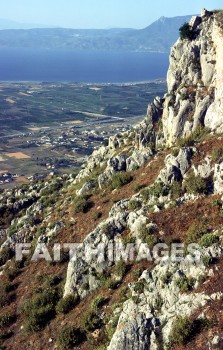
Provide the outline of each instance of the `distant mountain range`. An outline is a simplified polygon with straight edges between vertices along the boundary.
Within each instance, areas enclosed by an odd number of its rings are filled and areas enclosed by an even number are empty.
[[[107,50],[162,52],[169,52],[171,46],[177,39],[179,35],[179,28],[183,23],[188,22],[191,16],[179,16],[170,18],[162,17],[144,29],[88,29],[76,29],[54,28],[38,28],[30,29],[31,24],[26,26],[30,27],[26,29],[19,29],[17,22],[11,22],[11,29],[6,29],[0,30],[0,47],[42,48],[53,49],[66,49],[89,50]],[[0,28],[4,28],[7,23],[0,19]]]
[[[29,23],[22,23],[6,19],[1,19],[0,17],[0,30],[15,29],[25,29],[42,28],[48,28],[53,26],[39,24]]]

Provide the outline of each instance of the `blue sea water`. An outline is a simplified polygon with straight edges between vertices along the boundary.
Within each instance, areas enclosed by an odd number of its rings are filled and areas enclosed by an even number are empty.
[[[74,82],[97,83],[108,83],[135,82],[152,80],[166,77],[168,65],[168,54],[162,53],[130,52],[94,52],[63,50],[32,49],[10,48],[0,48],[0,81],[27,81],[50,82]]]

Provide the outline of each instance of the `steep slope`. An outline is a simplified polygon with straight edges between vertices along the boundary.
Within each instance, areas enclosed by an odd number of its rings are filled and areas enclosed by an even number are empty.
[[[179,39],[172,50],[168,75],[168,94],[163,98],[157,97],[148,108],[146,118],[127,133],[115,135],[109,139],[109,144],[94,152],[78,175],[57,177],[20,188],[3,192],[0,199],[1,227],[1,249],[0,324],[2,347],[8,349],[70,349],[77,348],[83,350],[100,349],[117,350],[180,349],[217,350],[223,347],[222,326],[223,239],[222,235],[223,221],[223,180],[222,175],[223,161],[222,108],[221,94],[223,85],[221,72],[223,59],[221,53],[223,19],[221,11],[210,13],[204,10],[201,17],[193,18],[190,23],[193,39]],[[15,262],[13,255],[15,246],[19,242],[31,243],[31,252],[39,242],[39,250],[48,248],[52,257],[55,243],[79,243],[75,248],[73,259],[69,259],[67,248],[63,250],[61,260],[56,253],[57,261],[31,261],[31,254],[21,262]],[[186,90],[182,98],[182,82]]]
[[[212,131],[222,132],[223,111],[222,102],[222,44],[223,34],[221,26],[221,13],[215,16],[209,15],[201,17],[193,17],[191,21],[191,27],[194,34],[194,40],[190,41],[186,40],[178,40],[171,50],[170,59],[170,66],[167,79],[168,87],[168,94],[165,100],[163,118],[163,127],[165,140],[171,145],[180,137],[188,136],[193,131],[200,125],[208,128]]]

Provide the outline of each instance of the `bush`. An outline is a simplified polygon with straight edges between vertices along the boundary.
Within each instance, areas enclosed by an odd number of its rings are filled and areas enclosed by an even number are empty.
[[[182,138],[177,141],[177,146],[180,147],[188,147],[193,146],[196,142],[200,142],[204,140],[210,133],[209,129],[200,125],[195,129],[197,130],[194,131],[188,136]]]
[[[150,195],[158,198],[161,196],[167,196],[169,192],[169,188],[162,182],[157,182],[155,183],[154,184],[154,185],[150,187]]]
[[[133,189],[135,193],[138,192],[146,186],[145,184],[135,183],[134,182]]]
[[[175,157],[177,157],[179,153],[180,150],[179,147],[174,147],[173,149],[172,147],[171,154]]]
[[[18,231],[17,224],[15,223],[8,228],[8,233],[9,237],[10,237]]]
[[[26,315],[26,320],[24,324],[24,328],[25,332],[29,333],[33,333],[38,331],[44,328],[46,324],[50,321],[50,319],[54,317],[55,313],[54,307],[51,305],[45,305],[47,306],[40,307],[37,309],[30,309],[29,313],[27,314]]]
[[[195,335],[200,333],[202,330],[206,329],[211,325],[210,321],[204,318],[200,318],[195,320],[191,320],[190,318],[181,316],[178,316],[173,323],[171,331],[169,337],[169,344],[170,346],[179,345],[186,345]]]
[[[100,295],[98,296],[93,300],[91,304],[92,310],[94,310],[96,312],[106,303],[107,299],[106,297]]]
[[[152,246],[157,243],[158,238],[157,238],[155,234],[157,230],[157,227],[155,225],[151,224],[152,225],[143,224],[140,229],[139,234],[139,238],[143,241],[141,242],[146,243],[149,245],[147,246]]]
[[[221,148],[215,149],[213,150],[211,156],[212,156],[212,160],[216,163],[218,163],[222,161],[223,159],[223,147],[219,147]]]
[[[128,206],[129,210],[133,211],[136,210],[140,209],[141,207],[141,202],[135,199],[133,199],[129,202]]]
[[[150,192],[150,188],[145,188],[140,191],[140,196],[141,196],[143,201],[146,202],[150,199],[151,194]]]
[[[57,339],[57,344],[61,350],[67,350],[72,349],[76,346],[80,344],[84,339],[84,336],[80,329],[77,329],[71,326],[68,326],[62,330]]]
[[[183,345],[187,343],[192,337],[194,333],[194,326],[192,321],[187,317],[178,316],[174,322],[173,323],[171,331],[169,337],[169,341],[171,345]]]
[[[194,33],[189,24],[190,23],[184,23],[179,29],[180,34],[180,38],[183,39],[193,40],[194,36]]]
[[[180,182],[176,181],[174,181],[171,186],[170,195],[171,193],[171,199],[175,200],[180,197],[181,197],[182,193],[182,187]]]
[[[141,275],[142,273],[142,269],[140,268],[138,268],[132,271],[132,276],[134,279],[138,279]]]
[[[218,242],[219,238],[214,234],[210,234],[206,233],[208,234],[203,235],[200,240],[200,242],[201,246],[206,247],[208,247],[212,245],[217,242]]]
[[[194,286],[195,280],[193,278],[185,276],[186,275],[181,275],[183,276],[180,276],[176,282],[176,284],[182,293],[184,293],[192,290],[193,286]]]
[[[16,319],[16,315],[14,314],[7,313],[0,316],[0,328],[3,328],[8,327],[13,323],[14,323]]]
[[[134,290],[135,292],[140,294],[144,292],[144,282],[141,280],[137,282],[134,284]]]
[[[75,295],[67,295],[67,296],[60,300],[57,305],[56,308],[56,312],[66,314],[73,309],[78,302],[78,297]]]
[[[127,268],[125,262],[122,260],[118,261],[115,265],[114,269],[114,273],[122,279],[124,276],[126,272]]]
[[[88,210],[88,204],[87,200],[85,196],[77,196],[73,201],[73,210],[74,214],[76,214],[82,212],[84,213],[85,212]]]
[[[195,141],[192,135],[189,136],[181,138],[177,141],[177,146],[181,148],[182,147],[190,147],[194,145],[195,143]]]
[[[203,264],[207,267],[211,265],[212,263],[213,265],[214,260],[212,256],[208,255],[204,255],[202,258],[202,260]]]
[[[2,307],[10,303],[11,299],[11,297],[9,293],[11,289],[11,285],[7,282],[3,281],[1,281],[0,290],[0,307]]]
[[[205,179],[203,178],[199,175],[195,176],[194,172],[191,172],[186,178],[184,182],[184,189],[189,193],[208,194],[210,182],[210,179]]]
[[[59,294],[57,289],[53,288],[47,288],[47,289],[39,293],[35,296],[23,304],[21,308],[22,313],[26,316],[26,320],[24,326],[24,330],[29,333],[33,333],[40,330],[45,327],[48,322],[55,316],[55,306],[59,299]]]
[[[0,266],[5,265],[7,261],[11,259],[13,255],[11,249],[7,247],[6,247],[2,249],[0,253]]]
[[[116,289],[118,284],[118,282],[110,277],[108,277],[105,281],[103,285],[105,289]]]
[[[186,236],[187,237],[186,239],[187,243],[191,243],[198,242],[198,241],[203,235],[207,234],[208,229],[206,225],[199,222],[196,222],[190,226],[187,231]]]
[[[111,185],[112,189],[118,189],[129,183],[133,180],[133,177],[130,175],[124,172],[119,172],[121,173],[115,173],[112,177],[111,181]]]
[[[100,328],[101,324],[101,320],[97,314],[94,310],[91,310],[84,314],[82,319],[81,322],[82,329],[87,332],[92,332],[96,329]]]
[[[93,213],[93,219],[96,221],[101,218],[103,214],[101,213],[103,212],[99,212],[97,211]]]

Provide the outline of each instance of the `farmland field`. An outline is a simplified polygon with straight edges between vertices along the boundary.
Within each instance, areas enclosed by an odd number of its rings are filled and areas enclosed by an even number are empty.
[[[16,173],[19,178],[29,177],[37,173],[46,175],[49,171],[66,172],[71,172],[80,166],[92,150],[100,146],[106,138],[115,133],[125,131],[145,117],[147,106],[157,95],[162,96],[166,91],[166,82],[161,80],[142,83],[108,84],[54,83],[4,82],[0,83],[0,175],[4,171],[10,173]],[[6,186],[0,180],[0,186]]]

